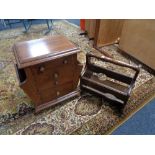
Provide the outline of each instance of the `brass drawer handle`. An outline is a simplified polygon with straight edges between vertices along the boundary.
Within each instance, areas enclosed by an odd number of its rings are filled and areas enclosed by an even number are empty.
[[[59,73],[54,73],[54,78],[57,79],[59,75],[57,74]]]
[[[68,62],[68,60],[66,59],[62,62],[65,64],[69,63]]]
[[[57,90],[57,96],[61,95],[60,94],[59,90],[58,92]]]
[[[44,72],[45,68],[46,67],[41,66],[39,69],[40,72]]]
[[[55,85],[58,85],[58,81],[55,81]]]

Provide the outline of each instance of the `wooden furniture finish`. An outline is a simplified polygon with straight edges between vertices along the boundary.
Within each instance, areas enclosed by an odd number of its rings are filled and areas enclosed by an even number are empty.
[[[107,57],[100,57],[93,54],[87,54],[86,57],[86,62],[85,71],[83,75],[81,77],[80,86],[82,90],[85,90],[103,97],[104,98],[110,101],[124,106],[128,100],[130,96],[131,92],[133,88],[138,75],[140,70],[140,67],[135,67],[119,61],[117,61]],[[91,59],[94,58],[101,61],[107,62],[124,67],[127,67],[134,70],[135,72],[134,76],[132,77],[127,76],[108,69],[103,67],[98,66],[95,64],[91,63]],[[124,83],[128,85],[129,86],[125,86],[114,82],[110,80],[101,80],[95,75],[92,73],[102,73],[108,77]]]
[[[119,39],[121,35],[122,30],[124,22],[124,20],[120,19],[86,19],[85,22],[85,33],[81,33],[84,35],[88,35],[88,36],[90,40],[94,40],[94,47],[101,47],[107,45],[113,44],[119,41]]]
[[[124,21],[125,20],[117,19],[105,19],[101,20],[99,19],[97,20],[96,21],[96,28],[95,33],[94,46],[99,47],[101,47],[107,45],[116,43],[120,37]]]
[[[85,22],[85,31],[86,31],[88,36],[91,41],[92,38],[93,40],[95,36],[96,24],[96,19],[86,19]]]
[[[72,97],[79,95],[79,91],[77,87],[82,67],[77,61],[77,54],[80,50],[72,43],[62,36],[55,36],[51,37],[40,39],[29,41],[18,43],[14,45],[13,49],[17,63],[16,65],[15,65],[19,81],[20,86],[25,92],[33,101],[35,105],[35,112],[39,112],[39,111],[61,102]]]
[[[139,20],[135,19],[137,20],[125,20],[121,36],[120,40],[119,47],[122,51],[124,51],[130,55],[134,57],[143,63],[155,70],[155,30],[155,20]]]

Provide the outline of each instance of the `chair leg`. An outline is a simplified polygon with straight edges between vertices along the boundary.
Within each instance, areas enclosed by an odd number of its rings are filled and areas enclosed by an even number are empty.
[[[53,27],[53,20],[46,19],[46,21],[48,29],[45,33],[46,36],[52,29]]]
[[[4,27],[5,28],[6,28],[6,24],[4,19],[1,19],[1,22]]]
[[[24,20],[22,20],[22,22],[24,26],[25,30],[24,33],[27,33],[30,28],[32,24],[32,21],[30,21],[30,24],[28,20],[28,27],[26,24]]]

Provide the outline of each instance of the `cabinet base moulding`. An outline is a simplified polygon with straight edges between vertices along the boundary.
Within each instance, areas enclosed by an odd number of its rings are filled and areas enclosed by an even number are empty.
[[[61,97],[46,103],[40,105],[35,108],[35,112],[36,114],[41,111],[55,105],[62,102],[72,98],[80,96],[80,90],[78,89],[66,95],[62,96]]]

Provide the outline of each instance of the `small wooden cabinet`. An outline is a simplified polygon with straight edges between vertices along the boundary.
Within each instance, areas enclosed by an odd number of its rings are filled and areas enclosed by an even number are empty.
[[[79,95],[79,91],[77,86],[82,68],[82,65],[79,64],[77,60],[77,53],[81,51],[72,43],[63,36],[52,36],[52,37],[16,43],[13,48],[13,52],[14,52],[17,64],[15,66],[20,86],[25,92],[33,101],[35,105],[35,112],[39,112],[40,110],[44,109],[61,102],[72,97]]]

